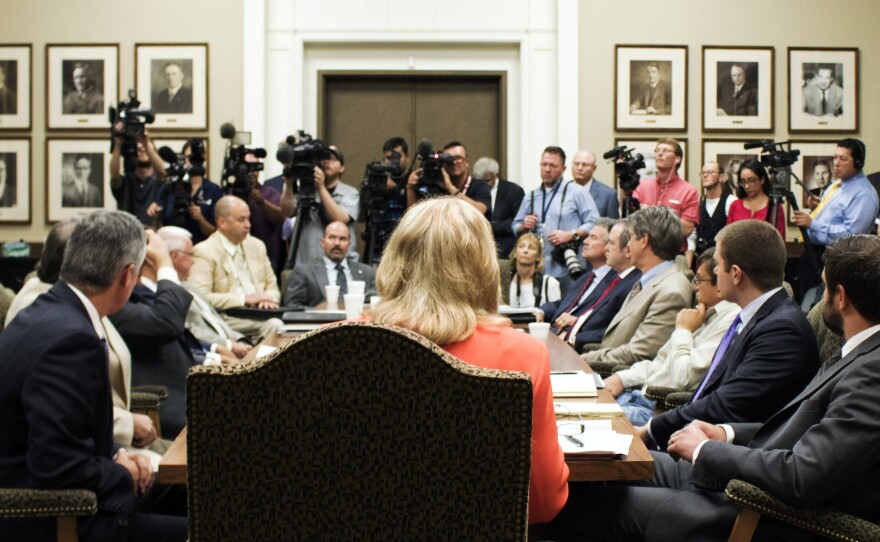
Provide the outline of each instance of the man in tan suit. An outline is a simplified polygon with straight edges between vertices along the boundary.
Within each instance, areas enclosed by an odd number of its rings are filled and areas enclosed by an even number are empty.
[[[195,288],[188,281],[194,261],[193,254],[192,233],[183,228],[175,226],[165,226],[156,232],[165,242],[170,254],[173,266],[181,281],[181,286],[194,297],[186,317],[186,329],[201,342],[210,346],[211,350],[222,354],[228,352],[240,359],[254,347],[241,340],[245,338],[243,334],[232,329],[204,296]]]
[[[655,358],[658,350],[669,338],[675,327],[676,316],[680,310],[692,306],[693,298],[693,288],[689,279],[677,269],[673,261],[680,251],[683,234],[680,220],[673,211],[662,205],[640,209],[627,219],[630,235],[628,244],[633,265],[642,272],[642,276],[606,330],[599,349],[582,355],[587,362],[606,361],[622,365],[631,365],[638,360]]]
[[[196,245],[193,250],[194,261],[189,280],[190,284],[202,293],[215,309],[222,311],[235,308],[279,309],[280,293],[264,242],[250,236],[250,211],[246,202],[234,196],[225,196],[216,203],[215,212],[217,230],[206,240]],[[283,324],[278,318],[258,320],[222,315],[230,327],[257,341],[278,331]]]

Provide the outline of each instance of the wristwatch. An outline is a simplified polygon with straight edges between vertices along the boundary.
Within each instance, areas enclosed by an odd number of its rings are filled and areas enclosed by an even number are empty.
[[[574,229],[576,230],[572,230],[571,234],[572,236],[572,240],[576,242],[580,240],[580,236],[578,232],[578,230]]]

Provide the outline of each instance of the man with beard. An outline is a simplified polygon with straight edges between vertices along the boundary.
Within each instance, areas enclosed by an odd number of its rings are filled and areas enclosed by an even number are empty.
[[[732,478],[754,483],[793,507],[829,506],[877,523],[880,497],[876,490],[880,475],[880,404],[873,395],[880,384],[880,291],[875,287],[880,279],[880,238],[859,234],[833,242],[826,250],[824,321],[828,327],[846,338],[841,357],[828,359],[807,387],[764,423],[750,423],[713,425],[697,420],[672,435],[668,451],[684,460],[675,462],[671,455],[654,453],[654,486],[573,486],[565,509],[554,520],[553,540],[723,540],[729,535],[739,508],[721,492]],[[805,540],[812,538],[803,531],[764,515],[758,525],[755,539]]]
[[[315,260],[311,263],[296,265],[292,278],[285,294],[285,304],[293,304],[313,307],[325,301],[324,286],[335,284],[340,287],[340,297],[347,292],[347,284],[353,280],[365,282],[365,296],[375,295],[375,272],[373,267],[350,260],[346,258],[350,244],[349,229],[343,222],[335,221],[328,225],[320,242],[325,254],[321,260]]]

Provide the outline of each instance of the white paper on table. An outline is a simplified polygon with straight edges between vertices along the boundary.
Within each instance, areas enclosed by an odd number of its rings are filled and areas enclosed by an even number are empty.
[[[258,348],[256,355],[256,358],[260,358],[268,355],[277,350],[277,347],[270,346],[261,344]]]
[[[620,456],[625,456],[628,452],[632,442],[632,435],[618,433],[612,430],[595,429],[595,430],[586,429],[582,434],[572,436],[584,445],[579,447],[579,445],[563,435],[559,435],[558,440],[564,453],[576,454],[579,453],[602,453],[604,452]],[[559,421],[558,424],[567,423],[581,423],[583,422]]]

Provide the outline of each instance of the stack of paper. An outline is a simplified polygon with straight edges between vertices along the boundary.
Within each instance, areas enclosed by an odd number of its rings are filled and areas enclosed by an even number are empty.
[[[554,397],[570,398],[597,397],[597,391],[596,384],[592,375],[583,371],[574,371],[570,372],[551,372],[551,385]]]
[[[560,402],[558,401],[553,404],[557,415],[570,415],[574,416],[579,415],[584,417],[597,418],[615,417],[623,414],[622,408],[616,403],[580,402],[576,401]]]
[[[594,456],[598,458],[620,458],[627,455],[632,441],[632,435],[618,433],[610,429],[610,421],[607,427],[603,425],[591,425],[591,421],[583,422],[559,421],[559,443],[564,453]],[[572,424],[583,428],[582,432],[572,431]]]

